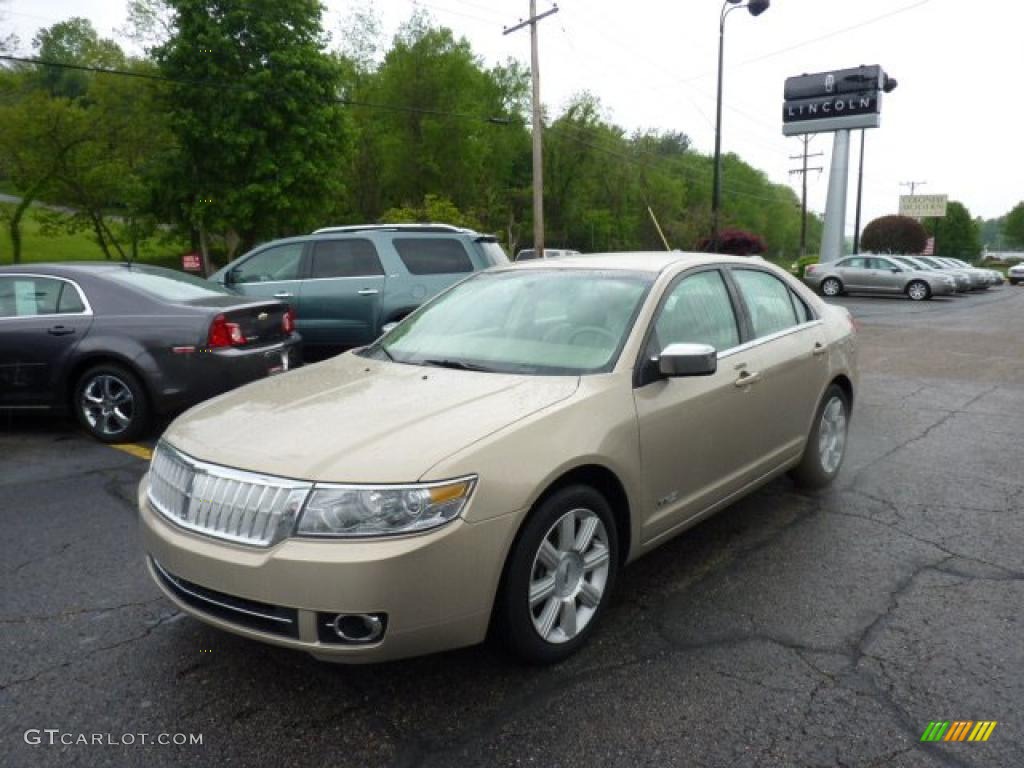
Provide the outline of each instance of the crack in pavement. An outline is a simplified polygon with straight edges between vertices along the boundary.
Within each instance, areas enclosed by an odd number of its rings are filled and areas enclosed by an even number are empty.
[[[34,615],[0,619],[0,625],[7,624],[19,624],[51,621],[71,617],[95,613],[99,614],[117,611],[128,608],[144,606],[163,601],[164,597],[156,597],[142,601],[135,601],[104,607],[75,609],[47,615]]]

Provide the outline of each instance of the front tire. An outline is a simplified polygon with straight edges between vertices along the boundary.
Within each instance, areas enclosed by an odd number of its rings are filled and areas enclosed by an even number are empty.
[[[529,517],[511,551],[496,610],[497,626],[505,643],[516,656],[529,663],[548,664],[560,662],[574,653],[588,641],[609,601],[618,568],[618,543],[612,510],[604,497],[590,486],[570,485],[556,492],[542,502]]]
[[[850,408],[849,399],[843,390],[833,383],[828,389],[819,405],[801,462],[790,474],[798,486],[810,489],[819,489],[831,484],[839,472],[844,458],[847,441]]]
[[[104,443],[132,442],[144,434],[150,425],[151,417],[147,395],[138,377],[124,367],[114,364],[101,364],[86,371],[77,381],[73,395],[73,406],[79,422],[92,436]]]
[[[824,280],[821,285],[821,293],[827,297],[836,297],[842,294],[843,290],[842,284],[837,278],[829,277]]]
[[[916,280],[908,284],[906,291],[907,296],[914,301],[920,301],[930,299],[932,295],[930,287],[923,281]]]

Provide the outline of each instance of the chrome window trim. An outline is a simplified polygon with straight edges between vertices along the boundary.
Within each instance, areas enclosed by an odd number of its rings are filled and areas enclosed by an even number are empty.
[[[94,316],[91,304],[81,286],[74,280],[63,276],[33,273],[15,272],[0,273],[0,279],[25,277],[58,280],[71,285],[75,288],[85,308],[82,312],[52,313],[29,315],[0,316],[0,322],[7,320],[22,320],[27,319]]]
[[[719,353],[717,358],[720,360],[756,347],[813,327],[824,324],[821,319],[816,319],[811,321],[805,322],[767,336],[757,338],[736,347],[734,347]]]
[[[166,571],[154,557],[149,559],[154,566],[166,580],[173,584],[175,588],[204,603],[214,605],[226,610],[244,614],[266,620],[270,620],[291,625],[295,623],[290,619],[262,613],[230,605],[199,594],[182,585],[179,579]]]

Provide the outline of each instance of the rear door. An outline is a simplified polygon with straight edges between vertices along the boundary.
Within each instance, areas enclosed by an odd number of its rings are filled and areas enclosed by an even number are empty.
[[[74,283],[57,277],[24,275],[0,275],[0,405],[31,407],[51,405],[60,389],[60,383],[75,348],[88,331],[92,322],[92,312],[85,297]]]
[[[394,236],[391,242],[404,273],[400,281],[396,280],[394,285],[389,284],[388,308],[416,307],[483,266],[483,257],[478,253],[471,255],[465,242],[457,238],[441,236]],[[474,264],[473,256],[481,263]]]
[[[763,459],[764,470],[772,469],[801,451],[828,374],[827,338],[824,326],[807,305],[781,278],[767,271],[749,268],[732,268],[730,272],[749,321],[751,337],[747,372],[757,379],[750,389],[757,399],[757,415],[746,435],[751,445]]]
[[[839,275],[845,289],[857,291],[866,289],[868,287],[866,259],[861,257],[850,257],[842,260],[836,264],[836,271]]]
[[[328,346],[359,346],[373,341],[379,333],[381,301],[387,281],[377,248],[371,240],[359,236],[316,240],[312,243],[308,276],[303,282],[297,310],[297,327],[305,343]]]
[[[869,269],[869,276],[868,285],[875,291],[881,293],[901,293],[903,284],[902,267],[887,259],[876,257],[866,259]],[[900,270],[895,272],[892,270]]]

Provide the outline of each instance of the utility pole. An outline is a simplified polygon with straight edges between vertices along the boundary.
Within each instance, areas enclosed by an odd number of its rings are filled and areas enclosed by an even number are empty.
[[[558,6],[538,15],[536,9],[536,0],[530,0],[529,18],[514,26],[505,28],[503,34],[507,35],[529,26],[531,30],[532,113],[533,195],[534,243],[536,258],[543,258],[544,253],[543,171],[542,134],[542,110],[540,92],[540,75],[537,22],[558,12]]]
[[[807,173],[812,170],[819,172],[823,171],[823,167],[808,167],[808,159],[812,157],[824,157],[823,153],[808,154],[809,144],[812,137],[806,134],[801,137],[803,145],[802,155],[790,156],[790,160],[802,160],[802,168],[790,170],[790,175],[797,174],[802,175],[801,220],[800,258],[806,257],[807,213]]]
[[[913,196],[917,187],[926,185],[929,182],[925,181],[910,181],[906,182],[900,182],[901,187],[910,187],[910,195]]]

